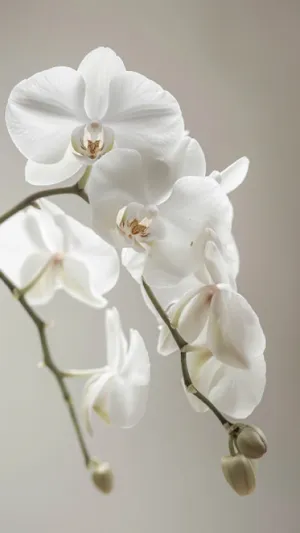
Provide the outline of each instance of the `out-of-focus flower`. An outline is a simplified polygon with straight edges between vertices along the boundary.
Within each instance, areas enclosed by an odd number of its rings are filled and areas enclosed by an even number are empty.
[[[118,311],[114,308],[106,311],[107,365],[93,372],[91,377],[85,385],[83,396],[83,411],[87,428],[91,433],[91,416],[93,410],[107,422],[125,428],[131,427],[138,423],[144,414],[148,395],[148,387],[150,379],[150,364],[147,350],[140,334],[134,329],[130,330],[129,346],[123,332]]]

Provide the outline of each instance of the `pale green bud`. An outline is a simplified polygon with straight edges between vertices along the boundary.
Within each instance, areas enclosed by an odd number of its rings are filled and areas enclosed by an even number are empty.
[[[254,490],[256,485],[256,479],[254,466],[253,462],[249,459],[240,454],[233,456],[224,456],[221,463],[224,476],[227,482],[238,495],[242,496],[251,494]]]
[[[113,489],[114,481],[113,473],[108,462],[103,462],[94,466],[91,477],[96,487],[102,492],[106,494],[110,493]]]
[[[248,425],[243,427],[236,437],[235,442],[237,448],[239,452],[248,458],[257,459],[261,457],[266,453],[267,449],[267,440],[264,434],[260,428],[253,426]]]

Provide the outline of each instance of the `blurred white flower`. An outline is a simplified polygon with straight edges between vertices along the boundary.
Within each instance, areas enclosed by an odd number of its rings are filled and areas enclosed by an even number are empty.
[[[233,163],[222,171],[214,171],[208,176],[216,180],[227,194],[234,190],[243,182],[246,177],[248,171],[249,165],[249,159],[244,156]]]
[[[107,302],[103,295],[113,288],[117,281],[119,274],[119,260],[115,249],[99,237],[95,232],[64,213],[60,208],[46,200],[40,200],[38,204],[39,208],[31,207],[15,215],[0,226],[0,267],[20,290],[20,294],[26,294],[26,299],[32,304],[37,305],[46,304],[53,296],[56,290],[62,289],[75,298],[89,305],[97,307],[104,307]]]
[[[93,212],[93,225],[98,234],[108,241],[125,250],[122,256],[123,262],[136,278],[143,273],[150,285],[174,285],[183,277],[198,269],[203,261],[204,241],[207,237],[206,232],[207,227],[218,235],[231,233],[232,207],[226,195],[215,181],[196,175],[197,169],[200,165],[191,159],[187,148],[191,146],[191,140],[185,139],[187,145],[182,149],[182,157],[173,159],[168,162],[144,157],[132,150],[119,150],[111,153],[110,157],[103,159],[102,164],[94,166],[90,178],[87,191]],[[181,177],[181,172],[189,169],[192,175]],[[196,143],[193,148],[199,157],[200,153]]]
[[[118,311],[114,308],[106,311],[107,365],[93,372],[92,376],[85,385],[83,396],[83,412],[87,428],[90,433],[92,409],[107,422],[125,428],[131,427],[138,423],[144,414],[148,395],[148,387],[150,379],[150,363],[147,350],[140,334],[134,329],[130,330],[129,346],[123,332]]]
[[[26,167],[26,178],[28,182],[38,185],[59,183],[71,177],[81,177],[86,169],[114,147],[152,151],[161,157],[173,150],[184,134],[184,125],[179,105],[173,96],[158,85],[141,74],[126,70],[122,60],[109,48],[100,47],[92,51],[83,59],[77,70],[67,67],[55,67],[38,73],[24,80],[14,87],[9,97],[6,113],[6,124],[13,141],[22,154],[29,160]]]

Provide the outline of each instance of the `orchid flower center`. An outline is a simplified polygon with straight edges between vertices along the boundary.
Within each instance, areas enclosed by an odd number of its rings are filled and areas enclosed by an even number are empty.
[[[54,254],[52,258],[53,265],[56,267],[58,267],[62,265],[64,257],[63,253],[59,252],[58,252]]]
[[[154,241],[161,237],[162,234],[163,224],[158,215],[158,209],[154,206],[143,206],[142,204],[134,203],[130,203],[129,205],[122,208],[119,212],[116,220],[118,232],[126,242],[126,246],[130,245],[139,251],[143,251]]]
[[[112,149],[114,141],[113,131],[109,128],[103,126],[100,122],[94,121],[91,123],[77,127],[72,134],[71,142],[75,155],[83,157],[91,164],[97,160],[103,155]]]

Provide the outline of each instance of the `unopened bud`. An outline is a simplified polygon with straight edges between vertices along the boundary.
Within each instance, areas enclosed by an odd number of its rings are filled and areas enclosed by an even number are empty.
[[[261,457],[266,453],[267,449],[267,440],[264,434],[261,429],[255,426],[245,426],[237,435],[235,442],[238,450],[243,455],[248,458],[257,459]]]
[[[256,485],[256,479],[254,466],[253,462],[249,459],[240,454],[233,456],[224,456],[222,459],[222,468],[225,479],[232,488],[238,495],[242,496],[251,494],[254,490]]]
[[[113,473],[108,462],[104,462],[95,466],[92,472],[92,479],[96,487],[102,492],[106,494],[110,493],[112,491],[114,482]]]

